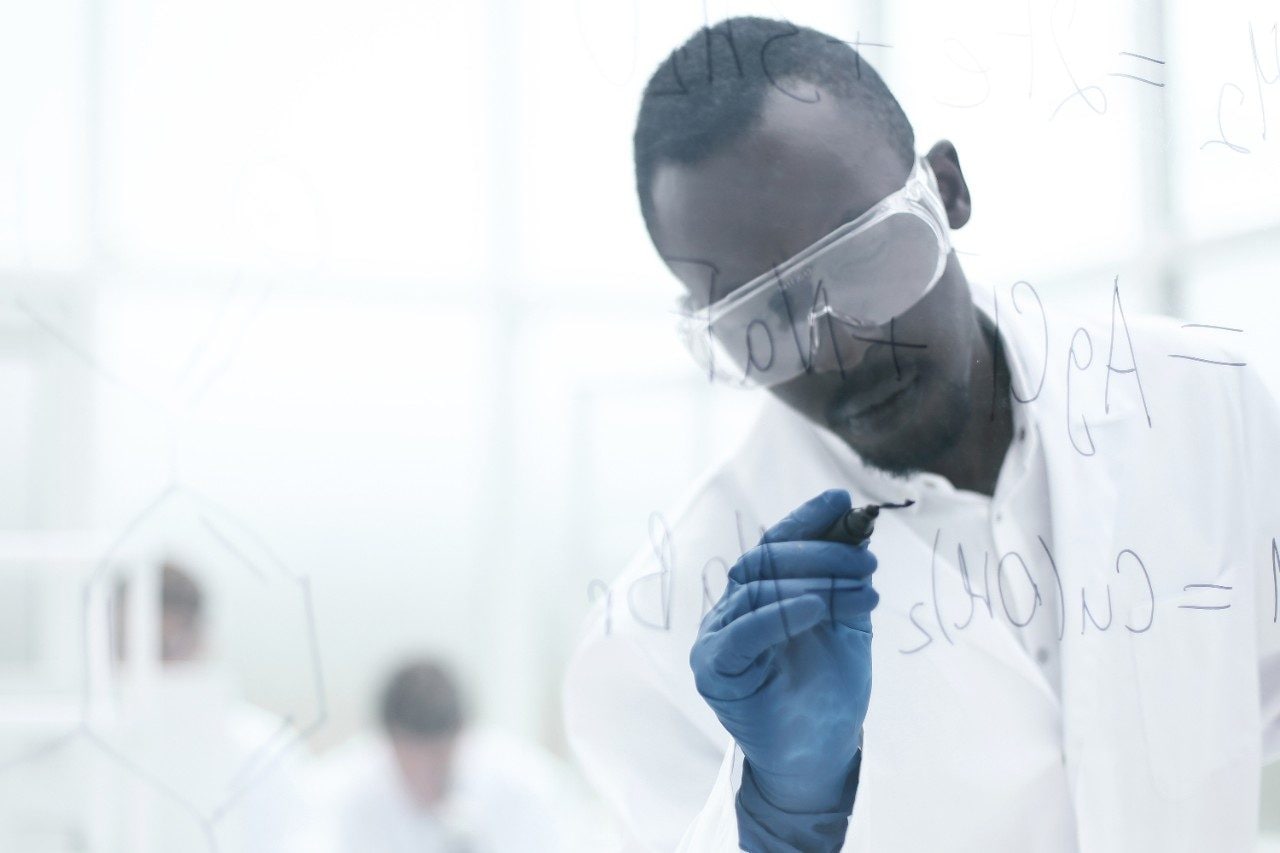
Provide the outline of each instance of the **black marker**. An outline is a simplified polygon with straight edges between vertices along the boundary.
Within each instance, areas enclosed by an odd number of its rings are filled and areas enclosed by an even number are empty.
[[[904,508],[914,504],[914,500],[908,500],[902,503],[871,504],[859,507],[854,507],[838,519],[820,538],[826,541],[838,542],[856,545],[861,545],[869,539],[874,529],[876,519],[881,509],[891,509]]]

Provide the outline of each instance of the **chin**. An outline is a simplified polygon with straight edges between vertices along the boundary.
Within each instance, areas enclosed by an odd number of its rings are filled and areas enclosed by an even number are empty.
[[[833,431],[853,449],[865,463],[893,475],[906,476],[928,468],[933,461],[957,443],[963,434],[972,405],[967,386],[947,384],[937,389],[924,385],[912,406],[874,432],[852,429],[845,425],[829,425]]]

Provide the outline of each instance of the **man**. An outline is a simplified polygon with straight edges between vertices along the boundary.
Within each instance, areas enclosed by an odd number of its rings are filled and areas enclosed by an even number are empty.
[[[171,561],[164,561],[160,567],[160,604],[158,634],[160,663],[171,666],[201,661],[206,653],[206,622],[204,593],[194,577]],[[114,656],[118,661],[128,657],[128,604],[129,581],[122,581],[117,584],[113,600],[114,630],[111,636]]]
[[[568,818],[566,773],[543,751],[516,738],[467,724],[459,691],[453,676],[438,662],[425,659],[404,663],[389,679],[379,699],[381,739],[359,739],[341,748],[327,763],[318,782],[315,803],[325,829],[315,835],[323,848],[348,853],[491,853],[513,850],[556,852],[567,848]]]
[[[954,145],[939,141],[918,161],[911,124],[874,70],[845,44],[815,31],[757,18],[734,18],[697,33],[658,68],[644,93],[635,134],[636,187],[650,238],[687,293],[684,335],[710,376],[767,389],[771,398],[744,443],[695,490],[680,513],[602,599],[567,676],[565,700],[570,743],[638,850],[1250,850],[1256,833],[1259,765],[1280,755],[1280,641],[1272,554],[1280,520],[1270,483],[1280,472],[1277,410],[1253,371],[1164,319],[1126,317],[1118,286],[1096,321],[1047,314],[1031,285],[986,289],[968,282],[947,237],[968,222],[972,199]],[[869,546],[823,541],[851,504],[885,504]],[[1212,365],[1168,357],[1191,347]]]

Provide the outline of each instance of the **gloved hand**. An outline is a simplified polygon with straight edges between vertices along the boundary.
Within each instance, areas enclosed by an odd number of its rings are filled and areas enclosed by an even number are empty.
[[[856,788],[861,730],[871,695],[871,630],[869,613],[879,599],[869,581],[877,561],[867,547],[816,540],[852,505],[847,491],[829,490],[804,504],[765,533],[760,544],[746,552],[731,569],[725,594],[704,619],[690,656],[697,689],[741,748],[746,760],[738,804],[741,845],[747,850],[840,849]]]

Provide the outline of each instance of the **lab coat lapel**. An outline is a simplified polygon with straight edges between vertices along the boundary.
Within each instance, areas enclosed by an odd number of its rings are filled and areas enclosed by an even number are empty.
[[[1077,339],[1077,325],[1060,323],[1053,315],[1016,309],[1028,299],[1014,300],[1019,283],[1007,289],[992,289],[980,284],[973,287],[975,304],[996,323],[1010,372],[1015,406],[1025,407],[1026,423],[1036,431],[1045,460],[1050,522],[1049,541],[1041,543],[1059,585],[1059,612],[1054,614],[1063,648],[1063,697],[1069,694],[1069,673],[1074,667],[1072,628],[1081,618],[1080,590],[1113,567],[1117,493],[1114,470],[1116,425],[1134,414],[1130,399],[1117,393],[1108,399],[1101,345],[1079,339],[1080,353],[1073,357],[1071,346]],[[1041,670],[1026,653],[1010,625],[1000,623],[976,636],[977,645],[1020,671],[1037,684],[1057,705],[1060,698]],[[1053,379],[1065,368],[1066,382]],[[1078,367],[1088,363],[1093,370]]]
[[[1097,457],[1082,457],[1069,447],[1052,447],[1053,438],[1042,434],[1041,439],[1046,442],[1045,453],[1051,514],[1052,541],[1050,551],[1062,594],[1063,613],[1059,614],[1059,637],[1064,639],[1072,633],[1073,617],[1079,616],[1080,588],[1091,580],[1114,569],[1117,493],[1114,465]],[[1095,438],[1100,437],[1114,421],[1110,419],[1091,425]]]
[[[1072,587],[1111,568],[1116,512],[1116,425],[1134,414],[1130,396],[1118,393],[1108,397],[1102,343],[1084,335],[1077,338],[1078,327],[1046,313],[1043,324],[1034,312],[1017,312],[1012,288],[1000,292],[975,286],[975,304],[997,319],[1012,377],[1015,405],[1024,407],[1028,424],[1036,430],[1045,459],[1051,524],[1051,554],[1060,585],[1059,637],[1065,637],[1073,602]],[[1072,344],[1080,340],[1080,352],[1073,355]],[[1066,381],[1054,380],[1065,369]]]
[[[1094,364],[1092,372],[1084,373],[1072,368],[1070,347],[1075,328],[1057,328],[1050,320],[1048,352],[1052,363],[1055,351],[1066,355],[1068,383],[1046,382],[1040,396],[1030,404],[1035,410],[1034,422],[1044,451],[1049,495],[1054,566],[1062,583],[1064,608],[1067,614],[1067,626],[1059,625],[1061,637],[1069,634],[1073,601],[1078,615],[1080,585],[1113,569],[1117,497],[1117,463],[1122,461],[1123,448],[1117,446],[1118,424],[1135,415],[1128,395],[1116,394],[1107,399],[1105,364]]]
[[[1056,328],[1051,319],[1049,347],[1051,370],[1055,352],[1066,356],[1067,384],[1046,381],[1041,397],[1032,403],[1038,410],[1037,426],[1044,451],[1049,496],[1052,540],[1049,544],[1062,601],[1059,619],[1063,759],[1075,803],[1077,825],[1081,838],[1093,836],[1089,828],[1096,825],[1096,797],[1088,796],[1090,789],[1111,790],[1105,779],[1090,778],[1107,767],[1086,759],[1087,748],[1111,752],[1126,749],[1126,743],[1104,743],[1108,731],[1097,726],[1097,714],[1108,704],[1107,670],[1098,666],[1107,652],[1102,646],[1104,633],[1091,624],[1086,632],[1085,619],[1110,620],[1110,600],[1099,600],[1097,590],[1104,589],[1116,566],[1118,482],[1124,460],[1123,434],[1118,427],[1127,418],[1142,417],[1125,394],[1114,393],[1108,401],[1106,388],[1107,368],[1098,352],[1090,362],[1092,370],[1077,370],[1070,348],[1077,326]],[[1084,610],[1088,594],[1089,614]]]

